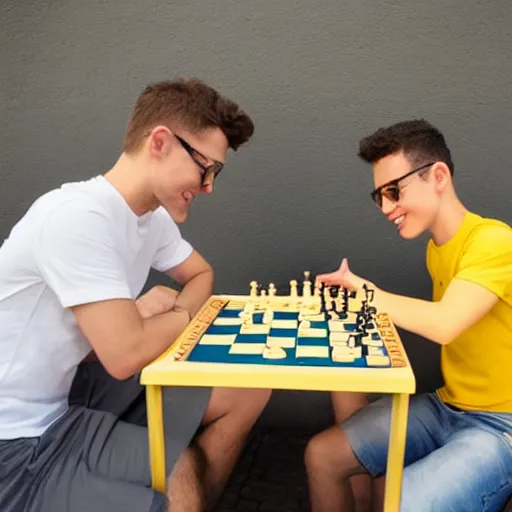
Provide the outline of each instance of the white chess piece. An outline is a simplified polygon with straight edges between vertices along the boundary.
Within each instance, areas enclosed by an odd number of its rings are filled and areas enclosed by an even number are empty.
[[[311,281],[309,280],[310,276],[310,271],[305,271],[304,273],[303,292],[303,297],[311,297]]]
[[[266,290],[262,289],[260,295],[260,309],[265,309],[268,303],[267,294]]]
[[[268,306],[263,316],[263,323],[266,324],[271,324],[273,320],[274,316],[273,310],[269,307]]]

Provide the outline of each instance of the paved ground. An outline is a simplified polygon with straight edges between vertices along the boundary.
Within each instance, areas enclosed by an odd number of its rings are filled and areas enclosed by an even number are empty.
[[[309,436],[299,433],[289,431],[261,429],[253,434],[215,511],[216,512],[305,512],[309,511],[307,485],[303,460],[304,450]]]
[[[291,431],[261,429],[254,432],[233,474],[224,494],[214,512],[309,512],[308,492],[303,460],[304,450],[309,436]],[[502,512],[512,512],[512,499]]]

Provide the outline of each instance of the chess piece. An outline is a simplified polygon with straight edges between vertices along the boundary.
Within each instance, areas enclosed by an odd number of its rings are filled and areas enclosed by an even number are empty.
[[[290,296],[295,298],[296,297],[298,296],[297,283],[297,281],[295,280],[291,280],[290,283]]]
[[[250,313],[252,314],[255,310],[255,306],[254,302],[247,302],[244,306],[243,312],[246,313]]]
[[[250,296],[252,297],[256,297],[258,294],[258,289],[257,291],[258,285],[259,284],[255,281],[251,281],[250,284]]]
[[[286,352],[283,348],[275,346],[270,347],[266,346],[262,354],[263,358],[268,359],[281,359],[286,358]]]
[[[349,303],[348,305],[349,296],[348,289],[344,287],[342,290],[341,288],[339,293],[340,301],[341,306],[338,311],[339,318],[344,319],[348,318],[348,309]]]
[[[276,295],[276,289],[274,284],[270,282],[268,290],[269,297],[272,297]]]
[[[259,304],[260,309],[265,309],[267,305],[268,301],[267,299],[266,290],[264,289],[262,289],[260,293],[260,306]]]
[[[366,284],[362,286],[365,289],[366,297],[368,304],[374,300],[374,297],[375,291],[373,288],[369,288]],[[374,315],[377,311],[375,307],[373,306],[368,306],[368,310],[370,314]]]
[[[306,271],[304,272],[303,293],[303,297],[311,297],[312,293],[311,289],[310,272],[311,271]]]
[[[367,329],[366,330],[367,324],[365,317],[364,310],[362,309],[357,312],[357,317],[356,321],[357,327],[357,331],[361,337],[365,337],[368,336]]]
[[[363,286],[362,286],[365,292],[365,299],[366,299],[368,303],[373,301],[374,297],[375,290],[373,288],[369,288],[367,284],[363,284]]]
[[[316,310],[320,311],[321,309],[322,304],[321,291],[321,283],[317,281],[315,283],[313,297],[313,304]]]
[[[326,287],[325,283],[321,282],[319,290],[320,296],[320,311],[322,312],[326,312]]]
[[[328,310],[336,310],[336,302],[338,294],[339,287],[337,286],[331,286],[329,287],[328,288],[328,295],[327,299],[329,304]]]
[[[332,306],[330,294],[330,288],[326,285],[323,290],[323,300],[324,310],[328,312],[332,310]]]

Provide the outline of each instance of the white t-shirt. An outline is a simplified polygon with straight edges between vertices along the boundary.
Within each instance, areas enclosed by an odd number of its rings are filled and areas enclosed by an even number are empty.
[[[136,298],[143,288],[151,267],[164,272],[184,261],[192,252],[192,246],[182,238],[178,227],[162,207],[139,217],[132,211],[117,190],[101,175],[85,182],[69,183],[40,197],[15,226],[0,249],[0,439],[38,436],[68,409],[68,396],[77,366],[92,348],[76,326],[73,313],[67,308],[80,304],[115,298]]]

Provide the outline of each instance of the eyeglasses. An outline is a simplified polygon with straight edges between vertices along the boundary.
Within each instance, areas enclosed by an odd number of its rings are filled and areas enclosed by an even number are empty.
[[[207,164],[211,159],[208,158],[194,148],[183,139],[177,135],[175,135],[176,138],[198,166],[201,168],[202,186],[211,185],[221,171],[224,165],[223,163],[215,160],[213,160],[214,164]]]
[[[432,165],[436,162],[431,162],[421,166],[412,170],[406,174],[379,187],[372,191],[370,195],[372,199],[380,209],[382,206],[382,201],[383,197],[384,197],[393,203],[399,202],[401,190],[399,186],[398,186],[401,181],[415,173],[423,170]]]

